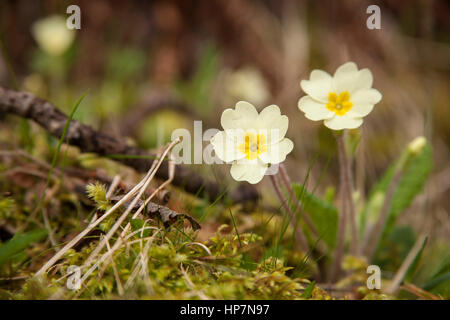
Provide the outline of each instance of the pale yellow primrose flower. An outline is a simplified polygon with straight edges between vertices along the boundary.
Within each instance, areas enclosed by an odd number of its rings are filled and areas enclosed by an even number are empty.
[[[227,163],[232,163],[231,172],[231,176],[238,181],[247,181],[252,184],[255,184],[262,180],[270,164],[277,164],[283,162],[288,154],[293,150],[293,142],[289,139],[284,137],[287,131],[289,121],[287,116],[281,114],[279,107],[275,105],[271,105],[265,108],[259,113],[253,105],[244,101],[240,101],[236,104],[235,109],[227,109],[222,113],[221,122],[224,131],[220,131],[210,140],[213,147],[218,158]]]
[[[33,36],[40,47],[44,51],[50,55],[54,56],[58,56],[65,52],[72,43],[75,37],[75,30],[69,30],[66,25],[66,21],[63,16],[55,15],[39,20],[33,24],[32,29]]]
[[[315,121],[324,120],[324,125],[333,130],[352,129],[359,127],[363,122],[362,118],[371,112],[375,104],[381,100],[382,96],[378,90],[372,88],[373,78],[371,71],[368,68],[359,70],[354,62],[347,62],[338,68],[333,76],[322,70],[314,70],[311,72],[310,79],[301,81],[301,87],[307,95],[301,98],[298,103],[298,108],[305,113],[306,118]]]
[[[266,82],[258,69],[250,67],[246,67],[241,69],[234,71],[226,76],[225,83],[225,87],[226,97],[228,101],[245,100],[255,105],[259,105],[266,102],[266,101],[269,96],[269,90]]]

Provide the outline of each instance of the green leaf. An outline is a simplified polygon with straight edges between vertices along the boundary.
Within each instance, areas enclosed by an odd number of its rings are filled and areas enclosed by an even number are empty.
[[[432,168],[432,148],[428,143],[420,153],[409,162],[395,191],[392,200],[387,222],[383,231],[381,242],[385,240],[387,235],[392,229],[398,216],[409,207],[416,195],[420,193]],[[361,230],[365,230],[367,223],[376,221],[379,212],[375,212],[369,209],[372,202],[376,200],[376,195],[381,193],[385,194],[396,170],[396,163],[393,163],[386,171],[380,180],[370,192],[369,199],[361,214],[361,218],[360,222]]]
[[[422,289],[429,291],[434,289],[439,286],[444,286],[448,283],[446,292],[450,291],[450,254],[446,254],[443,258],[444,252],[438,251],[436,256],[437,256],[438,261],[432,261],[427,260],[427,264],[429,261],[434,266],[431,275],[422,287]]]
[[[262,261],[266,260],[268,258],[272,257],[280,259],[283,259],[283,246],[279,244],[275,244],[264,250],[261,260]]]
[[[450,284],[450,272],[448,272],[443,274],[442,274],[426,282],[422,287],[422,289],[429,291],[442,284],[443,283],[448,281]]]
[[[47,233],[46,229],[39,229],[27,233],[21,234],[20,233],[13,235],[15,236],[2,245],[0,247],[0,266],[7,262],[15,255],[21,252],[31,244],[37,242],[46,237]]]
[[[313,291],[316,283],[315,281],[312,281],[304,291],[301,296],[302,297],[306,299],[307,299],[311,298],[312,294]]]
[[[414,258],[414,259],[409,268],[405,276],[405,280],[410,281],[411,281],[416,271],[424,249],[428,239],[428,237],[425,237],[423,241],[419,250]]]
[[[416,235],[412,227],[408,226],[395,226],[386,239],[386,240],[382,249],[381,247],[374,263],[375,264],[379,265],[381,269],[388,270],[396,270],[401,264],[413,246],[417,239]]]
[[[293,189],[298,199],[300,199],[303,211],[307,213],[316,227],[320,238],[328,245],[330,249],[335,247],[338,221],[338,210],[330,203],[318,198],[315,196],[307,192],[303,186],[299,184],[293,184]]]

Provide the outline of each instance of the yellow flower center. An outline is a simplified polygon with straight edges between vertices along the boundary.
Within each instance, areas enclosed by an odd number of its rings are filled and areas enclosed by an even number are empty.
[[[262,134],[246,133],[244,137],[244,142],[238,146],[238,150],[242,153],[246,154],[246,158],[250,160],[257,159],[259,154],[261,154],[267,151],[266,140],[264,135]]]
[[[342,116],[346,114],[353,106],[353,103],[349,101],[350,99],[350,95],[348,91],[344,91],[339,93],[339,95],[338,95],[334,92],[330,92],[328,96],[328,102],[326,105],[327,109],[336,113],[336,115]]]

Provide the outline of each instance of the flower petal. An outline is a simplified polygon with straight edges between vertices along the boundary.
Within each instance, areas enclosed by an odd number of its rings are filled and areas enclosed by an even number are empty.
[[[347,91],[351,94],[359,90],[364,89],[368,89],[372,87],[373,81],[373,76],[370,70],[366,68],[362,69],[358,71],[357,66],[354,62],[348,62],[341,66],[337,69],[334,75],[333,81],[336,92],[342,92]]]
[[[311,120],[315,121],[320,120],[329,119],[333,117],[334,113],[326,108],[326,105],[315,100],[308,96],[305,96],[300,99],[298,103],[298,107],[301,111],[305,113],[305,117]]]
[[[267,171],[268,165],[263,163],[258,160],[252,160],[243,159],[234,162],[231,167],[230,173],[233,178],[238,181],[246,181],[252,184],[255,184],[261,181]]]
[[[286,158],[287,154],[289,154],[293,150],[294,144],[289,138],[285,138],[278,143],[276,143],[268,146],[267,151],[259,155],[259,159],[263,162],[269,164],[277,164],[283,162]]]
[[[283,139],[288,129],[289,121],[287,116],[281,114],[279,107],[275,105],[270,105],[262,110],[257,119],[257,123],[258,131],[264,134],[266,138],[266,143],[269,144],[276,143]]]
[[[366,68],[359,70],[358,73],[358,77],[356,83],[355,90],[364,89],[368,89],[372,87],[373,81],[373,76],[370,70]]]
[[[254,127],[254,122],[258,115],[256,108],[251,104],[247,102],[243,101],[238,101],[240,102],[236,103],[235,109],[227,109],[222,113],[221,120],[221,124],[224,129],[245,129]]]
[[[357,65],[353,62],[347,62],[339,67],[336,71],[334,75],[333,80],[334,87],[337,93],[348,91],[349,93],[353,92],[357,83],[358,77],[358,72]]]
[[[357,118],[350,116],[347,114],[343,116],[340,116],[337,115],[331,119],[328,119],[324,121],[325,126],[333,130],[352,129],[354,129],[360,126],[363,122],[362,118]]]
[[[371,89],[364,89],[358,90],[351,96],[351,100],[353,104],[352,109],[347,114],[356,118],[365,116],[370,113],[373,109],[374,105],[380,101],[382,97],[381,93],[378,90],[370,88]]]
[[[235,160],[244,158],[246,154],[239,152],[237,147],[238,139],[234,139],[228,135],[224,131],[220,131],[212,137],[210,141],[214,148],[214,150],[218,158],[226,162],[230,162]]]
[[[326,103],[328,100],[328,94],[333,91],[333,78],[329,74],[324,71],[320,70],[313,70],[310,76],[310,80],[302,80],[300,85],[304,92],[306,93],[316,100]]]
[[[372,88],[368,89],[364,89],[358,90],[354,93],[352,94],[350,99],[352,103],[356,105],[359,104],[365,105],[378,103],[381,99],[382,97],[381,93],[377,90]]]
[[[357,118],[363,117],[367,115],[373,110],[374,106],[373,104],[355,104],[357,105],[353,105],[352,109],[348,111],[348,113],[347,114],[352,117]]]

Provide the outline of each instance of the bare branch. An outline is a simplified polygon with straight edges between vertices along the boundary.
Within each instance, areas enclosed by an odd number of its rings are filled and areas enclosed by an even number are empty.
[[[122,157],[113,159],[142,172],[147,172],[152,163],[149,159],[155,159],[156,155],[147,152],[135,146],[128,145],[123,139],[119,139],[105,133],[100,132],[76,120],[72,120],[69,126],[65,142],[71,145],[79,147],[82,152],[92,152],[100,156],[123,155],[131,157]],[[58,138],[62,135],[63,129],[68,117],[52,104],[27,92],[16,91],[0,87],[0,113],[8,113],[32,120],[44,128],[52,135]],[[187,167],[180,165],[171,184],[184,188],[187,192],[207,197],[211,200],[215,200],[222,191],[217,183],[204,179],[198,174]],[[234,202],[256,202],[259,196],[255,188],[246,184],[240,186],[235,192],[231,192],[230,196]],[[165,181],[168,177],[168,162],[164,161],[156,176]]]

